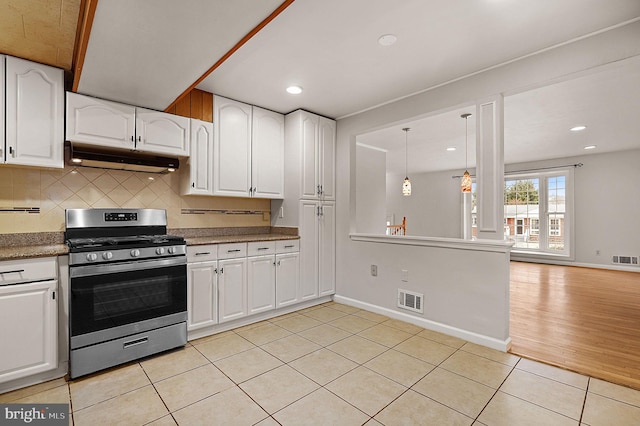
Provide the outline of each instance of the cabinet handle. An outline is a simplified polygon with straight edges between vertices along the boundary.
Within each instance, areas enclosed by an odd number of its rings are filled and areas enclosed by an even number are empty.
[[[320,195],[324,195],[324,192],[323,185],[320,185]]]
[[[24,269],[19,269],[21,270],[16,270],[4,271],[0,272],[0,274],[5,274],[16,273],[20,273],[24,272]]]
[[[278,267],[281,266],[281,261],[279,260],[278,259],[277,264]]]
[[[193,187],[191,188],[195,188],[195,182],[193,182],[191,186]]]
[[[265,250],[269,250],[269,247],[260,247],[256,250],[260,251]]]
[[[138,142],[141,142],[141,136],[138,136]]]
[[[52,299],[55,300],[55,291],[53,291],[52,294]]]
[[[317,194],[320,195],[320,190],[321,186],[319,185],[317,185]]]
[[[13,156],[14,153],[13,150],[12,146],[9,146],[9,154]]]
[[[210,252],[198,252],[194,254],[197,256],[205,255],[209,255],[212,253]]]
[[[217,274],[218,274],[218,269],[216,268],[214,268],[214,273]]]
[[[224,268],[220,268],[220,273],[223,274],[224,272]]]
[[[135,142],[135,139],[133,135],[131,137],[131,141],[134,142]]]
[[[242,251],[239,249],[234,249],[232,250],[227,250],[227,253],[234,253]]]
[[[144,337],[138,339],[123,343],[123,349],[130,348],[128,347],[136,346],[142,344],[148,343],[148,337]]]
[[[294,248],[294,245],[285,245],[284,247],[285,249],[288,248]]]

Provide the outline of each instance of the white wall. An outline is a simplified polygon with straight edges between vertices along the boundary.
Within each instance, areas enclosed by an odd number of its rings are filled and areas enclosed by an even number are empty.
[[[386,230],[386,226],[385,222],[386,216],[386,152],[381,150],[360,145],[357,145],[356,159],[357,163],[356,187],[356,212],[358,231],[364,233],[384,234]]]
[[[488,344],[493,339],[508,344],[508,296],[509,280],[508,259],[504,260],[504,254],[481,251],[434,247],[424,248],[352,240],[350,234],[356,231],[356,167],[355,144],[357,135],[427,115],[444,109],[485,99],[499,93],[523,91],[608,63],[640,54],[640,21],[565,45],[511,63],[338,121],[337,132],[337,191],[336,276],[337,294],[396,313],[393,295],[399,283],[395,275],[400,268],[409,269],[409,284],[427,294],[432,308],[423,315],[413,314],[409,317],[424,322],[428,327],[433,322],[453,324],[457,329],[476,334]],[[369,273],[369,264],[379,263],[379,276],[374,280]],[[629,178],[620,184],[627,185],[637,167],[629,170]],[[491,310],[499,311],[497,315],[491,315]]]

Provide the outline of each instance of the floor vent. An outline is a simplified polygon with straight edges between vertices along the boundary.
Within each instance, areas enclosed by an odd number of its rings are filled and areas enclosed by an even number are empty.
[[[422,294],[409,291],[408,290],[398,289],[398,295],[397,306],[400,308],[409,310],[414,312],[423,313],[423,299],[424,295]]]
[[[627,265],[631,265],[638,266],[639,264],[639,260],[638,256],[613,256],[612,260],[613,264]]]

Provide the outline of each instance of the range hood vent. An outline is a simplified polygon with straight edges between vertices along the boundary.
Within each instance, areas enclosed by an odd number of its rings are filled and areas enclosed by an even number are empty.
[[[78,145],[73,145],[68,140],[65,144],[65,158],[66,162],[69,166],[80,167],[88,167],[106,169],[110,169],[163,174],[177,170],[179,166],[179,160],[176,158],[165,157],[131,151],[108,150],[103,148],[90,146]]]

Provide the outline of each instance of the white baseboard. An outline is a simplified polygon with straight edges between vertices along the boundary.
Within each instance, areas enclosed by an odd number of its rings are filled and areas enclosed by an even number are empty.
[[[465,340],[469,342],[487,347],[504,352],[509,351],[511,344],[511,339],[510,337],[505,340],[500,340],[492,337],[461,329],[408,314],[346,297],[338,295],[333,296],[334,301],[383,315],[410,323],[427,329]]]

